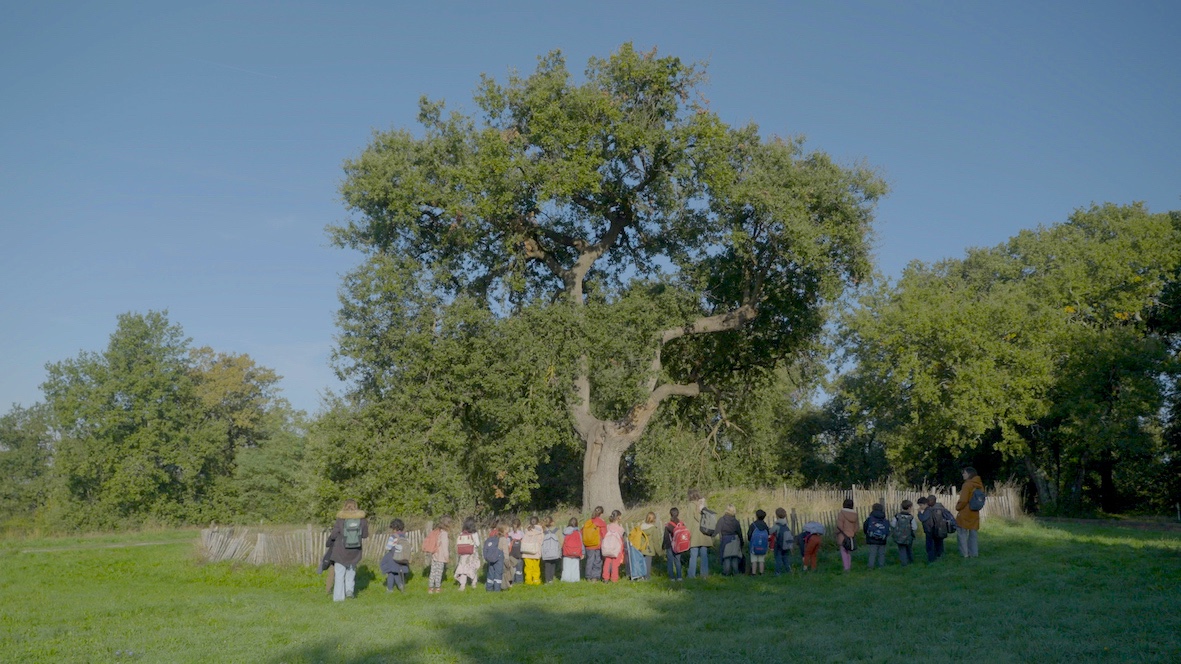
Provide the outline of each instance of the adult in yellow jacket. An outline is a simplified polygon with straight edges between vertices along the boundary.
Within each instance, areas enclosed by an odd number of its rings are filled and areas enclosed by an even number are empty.
[[[964,483],[961,488],[956,504],[957,516],[956,514],[957,539],[961,555],[966,558],[978,557],[978,532],[980,525],[980,512],[970,508],[971,495],[977,490],[983,491],[983,483],[974,468],[968,467],[963,470]]]

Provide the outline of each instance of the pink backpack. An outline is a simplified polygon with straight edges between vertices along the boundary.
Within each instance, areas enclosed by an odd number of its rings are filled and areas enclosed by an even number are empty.
[[[618,532],[609,529],[602,541],[601,546],[601,552],[604,557],[613,558],[618,557],[622,554],[623,544],[623,538]]]

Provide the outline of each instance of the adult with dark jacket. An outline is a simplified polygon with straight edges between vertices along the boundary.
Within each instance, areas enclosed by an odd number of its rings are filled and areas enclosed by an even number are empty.
[[[980,525],[980,512],[971,508],[972,494],[978,490],[983,492],[984,488],[983,482],[973,467],[966,467],[963,471],[964,482],[962,486],[955,506],[956,510],[957,539],[962,556],[966,558],[978,557],[978,532]]]
[[[723,560],[722,575],[728,575],[739,572],[745,541],[743,537],[741,526],[736,517],[736,507],[731,504],[726,507],[725,514],[717,520],[717,533],[720,540],[722,562]],[[731,544],[736,542],[736,546]]]
[[[334,601],[343,601],[354,596],[356,568],[362,558],[362,541],[369,536],[368,523],[365,512],[358,509],[356,501],[350,499],[345,501],[342,509],[337,515],[328,540],[335,572],[333,595]]]

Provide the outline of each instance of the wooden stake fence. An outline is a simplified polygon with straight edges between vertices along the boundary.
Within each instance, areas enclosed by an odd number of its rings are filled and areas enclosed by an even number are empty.
[[[325,553],[329,530],[309,525],[300,529],[290,529],[214,526],[201,530],[201,557],[208,562],[237,562],[254,565],[317,566]],[[783,488],[774,492],[776,501],[782,495],[783,506],[831,504],[835,509],[800,511],[790,507],[788,521],[792,532],[798,534],[804,523],[814,521],[824,524],[829,538],[835,533],[837,516],[844,499],[852,497],[860,524],[868,517],[872,503],[882,502],[889,518],[898,512],[901,500],[908,499],[914,502],[920,497],[934,493],[942,505],[953,511],[958,492],[923,489],[919,490],[891,487],[872,489],[828,490],[804,490]],[[1016,489],[1010,487],[989,496],[981,513],[982,519],[997,517],[1012,519],[1023,516],[1021,496]],[[370,537],[363,541],[362,562],[376,568],[384,552],[387,532],[377,524],[389,523],[388,519],[373,518],[370,522]],[[421,550],[427,531],[417,530],[406,533],[412,550],[411,564],[424,567],[430,564]],[[744,537],[754,517],[745,515],[739,519]],[[458,531],[449,537],[452,565],[458,558],[454,548]],[[765,507],[768,525],[774,523],[774,506]],[[625,534],[640,522],[623,523]],[[478,541],[482,542],[487,531],[480,529]]]

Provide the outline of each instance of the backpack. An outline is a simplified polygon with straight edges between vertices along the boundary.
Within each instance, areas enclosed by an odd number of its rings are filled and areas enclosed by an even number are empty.
[[[601,544],[601,552],[604,557],[613,558],[621,556],[623,546],[623,537],[617,532],[610,530],[609,529]]]
[[[575,530],[566,535],[562,546],[562,555],[565,557],[580,558],[583,553],[583,545],[579,531]]]
[[[973,491],[969,500],[968,506],[969,510],[976,511],[982,510],[986,501],[986,493],[981,489],[978,488]]]
[[[955,516],[945,508],[941,508],[943,512],[944,519],[947,526],[947,531],[949,534],[953,534],[957,532],[957,525]]]
[[[458,555],[469,555],[475,553],[476,537],[473,533],[463,533],[457,538],[456,551]]]
[[[540,556],[544,537],[544,532],[529,532],[527,531],[521,544],[521,554],[524,556]]]
[[[949,527],[942,508],[931,509],[930,526],[930,535],[936,539],[945,539],[949,533]]]
[[[432,554],[436,553],[438,549],[439,529],[434,529],[425,537],[422,547],[422,551],[428,554]]]
[[[670,539],[671,549],[674,554],[681,554],[691,548],[691,532],[684,522],[676,522]]]
[[[769,538],[769,530],[756,527],[750,537],[750,550],[752,555],[764,555],[768,552]]]
[[[519,560],[523,557],[521,552],[522,544],[522,539],[515,538],[510,536],[510,549],[509,556],[515,559]]]
[[[555,560],[562,557],[562,543],[555,528],[545,531],[541,546],[541,557],[545,560]]]
[[[403,536],[399,535],[397,536],[391,535],[387,541],[387,547],[391,560],[398,563],[405,564],[409,564],[410,552],[410,548],[409,541]]]
[[[643,552],[648,551],[652,548],[650,535],[641,526],[637,525],[631,529],[628,538],[629,543],[638,551]]]
[[[777,545],[778,550],[786,552],[791,552],[794,542],[790,528],[786,525],[780,525],[778,530]]]
[[[344,542],[344,548],[349,549],[357,549],[361,548],[362,532],[361,519],[355,518],[344,519],[342,531]]]
[[[884,518],[879,518],[874,516],[870,516],[865,525],[866,539],[875,544],[884,544],[888,539],[890,527]]]
[[[910,545],[913,541],[914,537],[913,526],[913,516],[907,513],[898,513],[895,518],[897,525],[893,531],[893,538],[895,543],[899,545]]]
[[[499,536],[490,536],[483,542],[483,559],[489,564],[494,564],[502,561],[502,553],[499,547]]]
[[[584,524],[582,530],[582,537],[583,545],[588,548],[592,548],[600,546],[601,540],[601,535],[597,525],[592,519],[588,519]]]
[[[717,524],[717,513],[707,508],[702,508],[700,515],[700,524],[699,528],[702,534],[712,537],[716,534]]]

